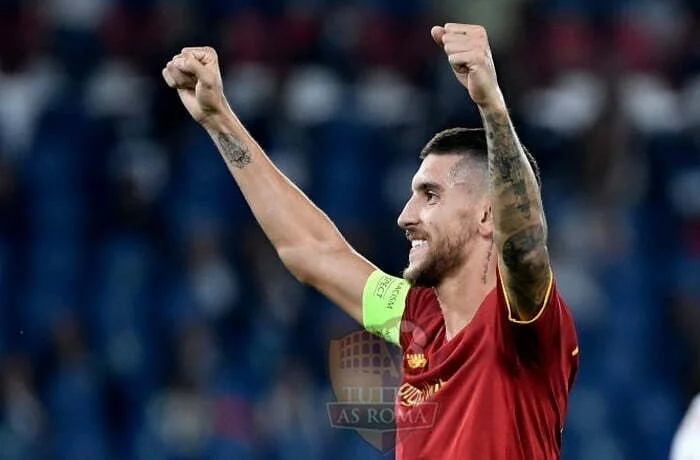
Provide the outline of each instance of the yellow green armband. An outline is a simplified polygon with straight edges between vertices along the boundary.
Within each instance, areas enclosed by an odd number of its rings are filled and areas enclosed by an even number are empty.
[[[364,288],[362,301],[363,311],[363,324],[366,330],[383,338],[389,342],[400,345],[399,340],[400,323],[406,304],[406,297],[410,287],[409,283],[403,279],[391,276],[379,270],[375,270],[369,277]]]

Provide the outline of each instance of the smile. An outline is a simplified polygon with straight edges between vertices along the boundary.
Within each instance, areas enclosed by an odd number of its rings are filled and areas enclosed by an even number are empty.
[[[427,240],[411,240],[411,248],[409,252],[409,264],[415,263],[418,259],[424,257],[428,250],[428,244]]]

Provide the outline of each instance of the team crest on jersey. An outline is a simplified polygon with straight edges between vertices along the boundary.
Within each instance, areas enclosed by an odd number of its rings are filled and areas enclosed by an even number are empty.
[[[423,353],[416,353],[412,354],[407,352],[406,357],[406,361],[409,368],[413,370],[420,369],[424,368],[427,364],[427,359]]]

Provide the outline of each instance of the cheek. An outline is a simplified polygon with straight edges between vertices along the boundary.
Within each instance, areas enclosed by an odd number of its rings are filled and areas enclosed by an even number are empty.
[[[442,234],[446,234],[457,230],[463,224],[464,220],[457,212],[444,206],[437,205],[425,211],[424,219],[425,225],[434,231]]]
[[[443,229],[445,224],[442,216],[438,209],[432,208],[426,208],[421,214],[421,221],[426,231],[432,234],[436,233],[440,233]]]
[[[478,222],[479,218],[476,207],[470,207],[468,208],[462,209],[457,213],[456,218],[462,228],[474,228]]]
[[[439,229],[439,234],[441,239],[446,239],[453,243],[461,242],[466,243],[476,231],[477,225],[473,215],[466,212],[462,212],[460,213],[453,213],[449,216],[445,217]]]
[[[435,223],[429,229],[434,248],[442,247],[459,236],[460,231],[459,227],[448,222],[441,222],[439,223]]]

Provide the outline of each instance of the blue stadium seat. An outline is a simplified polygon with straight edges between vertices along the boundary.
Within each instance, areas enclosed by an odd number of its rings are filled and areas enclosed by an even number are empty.
[[[207,460],[228,460],[230,459],[251,460],[259,458],[255,454],[254,450],[251,446],[228,439],[222,438],[218,438],[213,441],[209,454],[206,457]]]
[[[93,282],[87,316],[91,325],[89,329],[108,374],[119,382],[129,402],[138,406],[143,403],[158,374],[159,354],[153,337],[155,332],[151,327],[153,304],[152,300],[155,264],[149,243],[138,236],[115,235],[97,248],[93,272]]]
[[[36,238],[49,238],[57,240],[75,240],[80,239],[84,236],[87,217],[87,211],[85,204],[84,197],[71,193],[64,193],[57,191],[47,191],[44,196],[34,196],[29,207],[29,234]]]
[[[635,443],[644,446],[646,458],[667,458],[669,451],[669,446],[683,415],[680,394],[674,389],[648,379],[641,384],[646,388],[640,392],[633,408],[632,417],[636,430]]]
[[[68,364],[53,375],[49,383],[47,393],[47,405],[49,416],[54,428],[56,458],[62,460],[71,460],[77,458],[100,460],[106,458],[106,438],[104,430],[104,415],[101,410],[100,387],[100,376],[84,362]]]
[[[79,292],[82,248],[80,244],[68,241],[48,241],[38,240],[29,249],[28,270],[21,286],[18,299],[21,306],[18,313],[19,327],[23,333],[22,338],[23,343],[32,353],[38,353],[46,350],[52,327],[67,312],[76,311],[80,305],[80,296]]]
[[[9,273],[11,269],[10,262],[9,248],[5,239],[0,236],[0,357],[5,353],[8,345],[7,341],[9,329],[9,300],[8,283]]]
[[[360,222],[372,222],[373,211],[380,201],[382,191],[374,178],[381,169],[381,165],[388,161],[384,152],[370,142],[370,133],[366,127],[355,121],[337,119],[315,128],[310,132],[314,143],[311,157],[313,161],[313,181],[312,194],[318,205],[341,227],[359,225]]]

